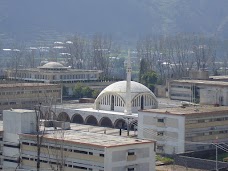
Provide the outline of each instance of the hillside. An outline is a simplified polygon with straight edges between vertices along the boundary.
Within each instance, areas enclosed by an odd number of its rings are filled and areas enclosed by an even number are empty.
[[[69,0],[65,1],[61,0],[41,0],[37,1],[25,0],[15,1],[17,0],[0,0],[0,34],[5,34],[14,38],[22,40],[29,40],[34,38],[45,39],[46,35],[42,37],[42,34],[49,34],[54,36],[58,34],[73,34],[77,32],[86,34],[90,34],[96,32],[100,32],[111,33],[120,37],[135,37],[149,33],[156,34],[170,34],[181,32],[199,32],[211,35],[215,34],[223,38],[228,38],[228,10],[225,9],[228,5],[228,0],[141,0]]]

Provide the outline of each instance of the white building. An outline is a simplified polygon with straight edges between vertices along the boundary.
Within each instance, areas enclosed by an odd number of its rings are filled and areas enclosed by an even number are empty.
[[[170,154],[181,153],[189,151],[197,151],[209,149],[216,147],[212,144],[216,141],[219,143],[228,143],[228,107],[202,106],[191,107],[181,107],[161,109],[153,109],[143,110],[139,112],[138,125],[138,138],[156,140],[157,142],[156,148],[156,152]]]
[[[128,138],[124,137],[78,131],[73,129],[67,130],[50,128],[46,128],[45,134],[40,133],[43,137],[41,145],[41,149],[40,158],[38,158],[37,151],[39,143],[37,143],[36,128],[36,113],[31,110],[23,110],[18,109],[12,110],[4,111],[4,116],[3,125],[4,130],[3,143],[3,170],[12,170],[19,169],[32,170],[36,169],[38,159],[40,159],[40,163],[41,171],[52,170],[58,167],[63,167],[65,171],[80,171],[84,170],[99,171],[134,171],[138,170],[149,171],[155,171],[155,151],[154,153],[155,143],[152,141]]]
[[[169,83],[169,95],[170,99],[177,100],[189,101],[191,102],[210,105],[211,104],[222,105],[227,106],[228,104],[228,82],[217,81],[199,80],[174,80]]]
[[[72,69],[68,67],[63,66],[61,63],[55,62],[49,62],[41,66],[36,68],[22,69],[10,69],[6,70],[6,75],[8,79],[21,81],[32,82],[47,83],[60,84],[64,86],[65,86],[66,90],[68,92],[68,96],[73,94],[73,89],[75,85],[76,82],[85,81],[91,82],[98,80],[102,71],[98,70],[90,70],[76,69]]]
[[[9,79],[22,80],[32,82],[55,83],[69,83],[81,81],[98,80],[99,76],[102,71],[98,70],[90,70],[72,69],[68,67],[63,66],[61,63],[55,62],[49,62],[37,68],[21,69],[14,70],[16,69],[6,71],[7,76]]]

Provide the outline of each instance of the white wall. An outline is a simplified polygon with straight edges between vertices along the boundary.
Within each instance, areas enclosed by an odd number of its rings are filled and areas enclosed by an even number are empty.
[[[155,171],[155,161],[154,142],[150,142],[152,143],[145,143],[132,145],[120,146],[105,149],[105,168],[104,166],[105,171],[126,171],[127,166],[135,166],[136,170],[149,171]],[[135,160],[127,160],[127,155],[129,150],[134,150],[135,152]]]
[[[205,87],[204,89],[200,89],[200,103],[203,104],[217,104],[221,105],[228,106],[228,89],[224,87]],[[224,100],[221,100],[222,99]]]
[[[158,151],[156,152],[170,154],[177,153],[181,153],[185,151],[185,144],[184,146],[185,138],[185,117],[180,115],[162,114],[147,112],[140,111],[139,113],[138,122],[138,138],[155,140],[156,142],[157,148],[158,146],[162,146],[164,147],[164,151]],[[159,118],[164,119],[164,125],[161,124],[157,122],[158,117]],[[159,132],[163,132],[165,134],[162,136],[158,136],[157,133]]]

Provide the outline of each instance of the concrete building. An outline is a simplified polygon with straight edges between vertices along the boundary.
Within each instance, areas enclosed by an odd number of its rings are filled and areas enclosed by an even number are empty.
[[[7,75],[7,77],[11,79],[22,80],[32,82],[54,83],[69,83],[88,80],[98,80],[99,76],[102,71],[96,70],[86,70],[72,69],[68,67],[63,66],[61,63],[55,62],[49,62],[45,64],[44,65],[37,68],[24,69],[12,70],[8,70],[6,71]]]
[[[91,70],[73,69],[64,66],[60,63],[56,62],[49,62],[41,66],[36,68],[22,69],[16,69],[18,70],[12,69],[6,70],[6,75],[8,79],[16,80],[21,81],[32,82],[49,83],[60,84],[65,86],[67,90],[69,95],[72,95],[72,89],[74,86],[76,82],[85,81],[94,81],[98,80],[102,71],[98,70]]]
[[[61,102],[62,100],[62,96],[61,87],[62,86],[53,84],[35,83],[16,83],[14,84],[0,84],[0,98],[1,96],[0,103],[0,114],[4,110],[12,108],[14,109],[17,108],[22,108],[33,109],[35,105],[39,104],[41,101],[44,105],[47,102],[53,102],[50,104],[55,104]]]
[[[187,101],[195,103],[205,104],[222,105],[227,106],[228,104],[228,82],[217,81],[199,80],[174,80],[169,82],[169,97],[170,99]]]
[[[62,167],[67,171],[80,171],[84,170],[99,171],[134,171],[138,170],[149,171],[155,171],[155,151],[154,153],[155,143],[152,141],[128,138],[124,137],[101,134],[86,132],[82,132],[72,129],[64,130],[60,128],[53,129],[55,128],[46,128],[45,134],[40,133],[43,137],[41,146],[40,161],[41,170],[45,171]],[[3,143],[3,170],[17,169],[32,170],[36,169],[37,159],[38,161],[37,148],[39,145],[36,138],[36,113],[31,110],[26,110],[17,109],[13,110],[4,111],[4,116],[3,125],[4,130]],[[61,122],[62,123],[60,125],[68,123]],[[60,122],[53,121],[59,124]]]
[[[156,151],[158,153],[163,153],[170,154],[181,153],[189,151],[197,151],[215,148],[213,144],[216,140],[217,143],[228,143],[228,107],[202,106],[184,107],[160,109],[151,109],[143,110],[139,112],[138,125],[138,137],[144,139],[157,140]]]

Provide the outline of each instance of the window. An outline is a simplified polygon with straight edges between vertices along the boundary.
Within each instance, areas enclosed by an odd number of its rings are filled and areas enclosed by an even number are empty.
[[[26,157],[22,157],[22,159],[27,160],[28,160],[30,159]]]
[[[89,152],[89,155],[93,155],[93,152]]]
[[[26,142],[22,142],[23,145],[28,145],[30,144]]]
[[[99,154],[100,157],[104,157],[104,154]]]
[[[162,123],[164,123],[164,119],[163,118],[159,118],[158,117],[157,122]]]
[[[128,152],[128,156],[130,156],[135,155],[135,151],[131,150],[129,151]]]
[[[4,159],[4,161],[16,163],[18,163],[18,161],[8,159]]]
[[[158,132],[157,131],[157,136],[163,136],[164,134],[164,132],[160,132],[162,131]]]
[[[135,167],[131,167],[127,168],[127,171],[135,171],[136,170]]]
[[[88,152],[87,151],[75,150],[74,151],[74,152],[84,154],[88,154]]]
[[[16,148],[20,148],[20,146],[18,145],[16,145],[4,144],[4,147]]]
[[[157,145],[157,150],[163,151],[164,149],[165,148],[161,145]]]

